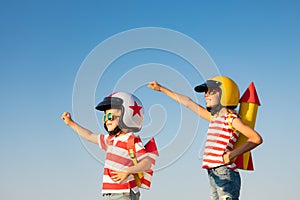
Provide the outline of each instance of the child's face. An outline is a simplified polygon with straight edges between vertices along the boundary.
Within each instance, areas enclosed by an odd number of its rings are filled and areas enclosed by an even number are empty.
[[[109,109],[105,111],[105,115],[106,115],[104,118],[104,122],[108,130],[108,131],[112,131],[119,125],[119,121],[121,113],[121,110],[119,109]]]
[[[215,106],[219,105],[220,99],[220,92],[216,89],[210,89],[206,92],[205,92],[204,96],[205,96],[206,103],[206,107],[210,108],[214,108]]]

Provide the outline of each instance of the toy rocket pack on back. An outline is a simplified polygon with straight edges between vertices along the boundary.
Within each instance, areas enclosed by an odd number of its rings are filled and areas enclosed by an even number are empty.
[[[240,101],[239,115],[243,122],[250,127],[254,129],[258,108],[259,105],[260,107],[260,102],[253,82],[251,82],[249,86],[245,92],[240,99],[239,103]],[[251,152],[249,151],[241,155],[236,158],[235,163],[239,169],[250,170],[254,170]],[[238,140],[234,146],[234,149],[240,146],[247,141],[247,137],[240,133],[239,139]]]

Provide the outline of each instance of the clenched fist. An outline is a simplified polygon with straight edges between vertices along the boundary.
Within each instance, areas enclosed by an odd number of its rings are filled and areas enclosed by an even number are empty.
[[[161,91],[161,85],[155,81],[153,81],[148,84],[148,88],[150,88],[157,91]]]
[[[64,112],[61,117],[64,122],[65,122],[65,124],[70,126],[71,124],[72,122],[73,124],[73,121],[69,112]]]

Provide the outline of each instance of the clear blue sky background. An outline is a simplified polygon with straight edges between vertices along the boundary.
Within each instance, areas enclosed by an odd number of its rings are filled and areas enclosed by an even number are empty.
[[[73,88],[78,70],[85,59],[96,46],[111,36],[130,29],[145,27],[161,27],[181,32],[201,44],[215,62],[221,74],[232,78],[239,84],[242,93],[253,80],[262,104],[257,118],[256,129],[263,135],[264,144],[253,151],[255,172],[241,171],[242,182],[241,200],[297,199],[299,186],[297,168],[300,164],[298,144],[300,140],[298,125],[300,95],[298,91],[300,46],[299,3],[295,1],[187,1],[181,3],[172,1],[21,1],[10,0],[0,2],[0,89],[1,93],[0,138],[0,198],[7,200],[27,199],[92,200],[101,199],[102,165],[86,149],[77,135],[61,121],[60,116],[64,110],[72,112],[72,100]],[[200,120],[198,129],[194,135],[193,142],[179,159],[167,167],[155,173],[151,191],[143,191],[143,199],[209,199],[208,179],[205,170],[201,170],[201,162],[199,156],[208,124]],[[157,137],[159,148],[164,148],[172,137],[178,125],[170,124],[176,116],[168,106],[179,107],[162,95],[148,89],[143,84],[137,92],[142,100],[147,99],[145,106],[146,113],[151,104],[162,104],[166,111],[166,124]],[[141,55],[125,55],[115,64],[123,64],[125,72],[138,65],[156,62],[172,67],[187,77],[191,77],[190,82],[192,86],[203,82],[203,79],[195,80],[192,72],[179,66],[163,53],[146,51]],[[99,86],[95,98],[98,102],[114,85],[120,75],[114,70],[108,70]],[[153,73],[145,83],[158,78]],[[173,85],[167,80],[160,80],[169,87]],[[185,91],[184,88],[176,87],[177,91]],[[201,104],[202,95],[197,95]],[[98,131],[104,130],[100,125]]]

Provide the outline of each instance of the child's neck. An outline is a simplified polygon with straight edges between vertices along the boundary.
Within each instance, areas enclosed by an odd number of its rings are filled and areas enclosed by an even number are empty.
[[[219,112],[219,116],[222,116],[228,113],[228,112],[227,108],[222,108]]]
[[[214,118],[216,118],[220,116],[222,116],[228,113],[228,112],[227,108],[221,108],[214,116]]]
[[[115,137],[118,137],[124,135],[128,133],[127,131],[122,130],[116,134]]]

